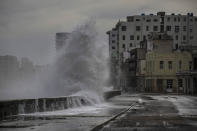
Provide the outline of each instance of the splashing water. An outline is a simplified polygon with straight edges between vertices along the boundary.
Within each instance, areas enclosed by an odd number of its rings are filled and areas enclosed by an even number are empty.
[[[66,43],[59,51],[58,49],[57,54],[53,64],[44,69],[44,71],[38,73],[34,78],[30,78],[18,80],[14,82],[10,82],[9,86],[0,91],[0,99],[20,99],[33,98],[33,99],[49,97],[69,96],[80,96],[82,98],[89,103],[93,104],[101,102],[103,100],[102,95],[104,90],[105,92],[109,75],[108,64],[108,51],[107,44],[103,40],[98,38],[98,34],[95,27],[95,22],[90,21],[85,24],[78,27],[71,32],[68,39],[67,38]],[[79,97],[79,102],[81,98]],[[75,104],[78,105],[78,102]]]
[[[108,74],[107,56],[106,53],[107,51],[106,44],[99,41],[95,27],[95,22],[87,22],[87,23],[75,29],[70,35],[62,49],[58,51],[55,67],[52,72],[52,76],[49,83],[47,83],[47,87],[58,90],[56,95],[73,95],[84,96],[88,99],[90,99],[96,103],[102,100],[102,94],[109,75]]]

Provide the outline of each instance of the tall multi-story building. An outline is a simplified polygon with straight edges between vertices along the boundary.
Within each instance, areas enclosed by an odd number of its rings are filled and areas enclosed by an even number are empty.
[[[56,50],[57,50],[61,49],[66,43],[66,39],[67,40],[70,34],[71,33],[63,32],[58,32],[60,33],[56,33]]]
[[[171,36],[172,40],[172,45],[163,45],[163,51],[170,49],[171,50],[182,50],[182,47],[197,47],[197,16],[194,16],[192,12],[185,15],[177,14],[171,13],[173,14],[167,14],[164,12],[157,12],[156,16],[153,14],[145,15],[143,12],[141,15],[127,16],[126,20],[117,22],[116,26],[111,30],[107,32],[109,39],[109,52],[111,60],[111,69],[112,79],[118,81],[116,85],[119,89],[123,86],[121,84],[123,78],[121,74],[125,71],[121,67],[126,63],[131,56],[130,52],[134,49],[139,48],[145,48],[148,50],[152,50],[153,47],[150,47],[150,45],[154,46],[154,43],[150,44],[148,40],[152,34],[166,34],[166,36]],[[167,44],[169,40],[162,41]],[[163,42],[160,40],[161,44]],[[123,81],[123,85],[125,84]],[[138,67],[135,68],[138,69]],[[137,78],[137,72],[136,75]]]
[[[123,60],[124,58],[124,52],[130,51],[132,49],[141,47],[140,46],[140,42],[147,39],[148,35],[152,32],[165,32],[169,35],[173,37],[173,49],[178,49],[180,45],[181,46],[184,45],[197,46],[197,16],[193,16],[193,13],[189,13],[186,15],[182,15],[180,14],[176,15],[173,13],[169,15],[164,12],[158,12],[155,16],[154,14],[146,15],[144,13],[140,15],[129,16],[128,15],[126,21],[119,21],[113,29],[107,32],[109,36],[109,47],[110,55],[112,59],[116,59]]]

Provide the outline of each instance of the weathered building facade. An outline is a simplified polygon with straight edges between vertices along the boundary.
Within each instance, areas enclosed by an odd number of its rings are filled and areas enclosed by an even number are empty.
[[[126,21],[119,21],[113,29],[107,32],[109,39],[109,51],[111,62],[111,72],[113,80],[117,82],[114,87],[117,89],[123,90],[127,92],[132,91],[143,91],[166,92],[194,92],[194,90],[190,91],[183,91],[189,89],[189,87],[194,86],[191,88],[196,90],[197,83],[197,79],[193,78],[192,83],[188,80],[178,80],[178,76],[187,76],[182,72],[189,72],[193,71],[193,77],[195,73],[195,67],[197,68],[197,63],[196,66],[193,64],[197,62],[197,57],[193,57],[197,54],[193,53],[185,47],[197,47],[197,17],[192,14],[194,13],[189,13],[186,15],[182,15],[180,14],[176,15],[173,13],[169,15],[164,12],[159,12],[155,15],[153,14],[147,15],[143,14],[139,15],[129,16],[127,17]],[[153,63],[156,67],[159,61],[163,61],[163,66],[164,64],[166,69],[159,70],[160,68],[154,70],[156,74],[153,74],[152,67],[153,69]],[[144,59],[137,58],[135,53],[136,49],[145,49]],[[151,79],[154,75],[160,79],[159,74],[163,80],[158,79],[158,86],[157,83],[157,79]],[[180,63],[182,67],[183,66],[181,70],[177,70]],[[154,39],[149,37],[154,36]],[[167,85],[162,85],[165,83]],[[183,51],[182,47],[184,47]],[[195,50],[191,51],[195,52]],[[161,87],[158,89],[156,88]]]

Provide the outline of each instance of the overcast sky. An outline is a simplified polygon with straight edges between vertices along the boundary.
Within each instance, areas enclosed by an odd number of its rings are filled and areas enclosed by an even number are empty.
[[[0,55],[10,54],[11,55],[15,55],[19,57],[28,57],[37,64],[45,64],[50,62],[54,55],[55,51],[55,32],[68,32],[72,31],[75,27],[83,23],[89,19],[95,19],[98,31],[106,42],[107,44],[107,37],[105,34],[106,31],[111,29],[116,23],[120,19],[125,19],[129,15],[133,15],[140,14],[144,12],[148,14],[152,13],[156,14],[157,11],[165,11],[168,13],[180,13],[185,14],[188,12],[192,12],[197,16],[197,0],[0,0]]]

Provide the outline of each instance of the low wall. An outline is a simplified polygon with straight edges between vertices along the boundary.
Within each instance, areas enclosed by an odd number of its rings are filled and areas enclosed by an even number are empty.
[[[88,101],[85,97],[79,96],[68,96],[66,97],[61,97],[47,98],[29,99],[14,100],[0,101],[0,121],[3,120],[10,120],[14,118],[13,116],[15,116],[19,114],[25,114],[37,112],[51,111],[67,109],[68,108],[83,106],[87,105],[91,105],[91,101]],[[121,91],[109,91],[104,93],[104,99],[106,100],[118,95],[121,95]]]
[[[0,102],[0,120],[7,120],[12,119],[14,118],[10,116],[12,116],[20,114],[24,114],[38,112],[50,111],[61,110],[69,108],[76,107],[84,105],[90,105],[91,103],[86,99],[80,96],[69,96],[71,97],[67,97],[49,98],[30,99],[15,100],[1,101]]]
[[[117,90],[113,91],[109,91],[104,93],[104,99],[107,100],[115,96],[121,95],[121,91]]]

